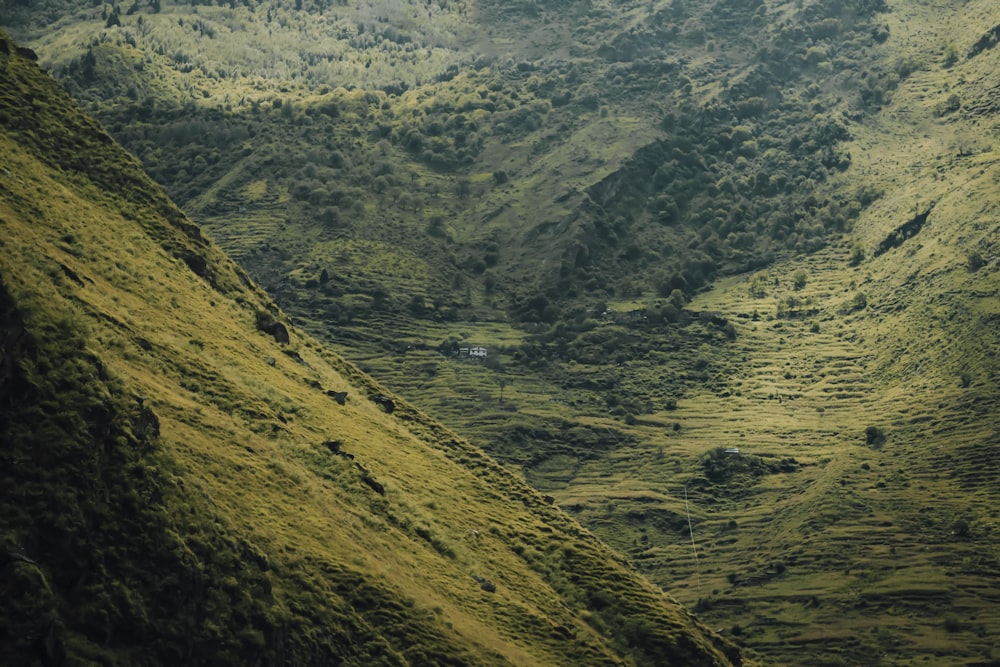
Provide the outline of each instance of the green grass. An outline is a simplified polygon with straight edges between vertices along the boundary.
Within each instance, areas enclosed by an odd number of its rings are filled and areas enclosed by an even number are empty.
[[[357,81],[358,90],[304,90],[301,81],[214,79],[152,56],[140,78],[166,107],[147,125],[137,124],[123,87],[127,49],[117,33],[101,46],[110,74],[78,91],[102,117],[307,330],[334,345],[383,383],[495,455],[626,556],[634,566],[737,642],[787,664],[948,664],[996,660],[988,640],[999,623],[989,593],[994,564],[996,326],[996,123],[997,49],[967,54],[1000,19],[991,3],[977,0],[958,10],[899,0],[870,25],[841,23],[835,38],[793,36],[832,29],[818,19],[830,4],[767,2],[761,18],[720,3],[689,6],[670,35],[672,3],[565,10],[542,3],[482,7],[445,24],[457,36],[476,21],[478,51],[516,56],[431,84],[445,62],[431,57],[423,84],[398,95],[379,90],[389,70],[347,59],[338,75]],[[198,372],[218,352],[210,339],[190,329],[176,335],[189,387],[177,393],[225,411],[246,385],[253,433],[294,433],[330,406],[291,406],[294,390],[266,385],[241,369]],[[406,133],[460,118],[475,123],[481,143],[450,171],[408,147]],[[755,462],[797,461],[797,471],[709,479],[701,458],[718,447],[737,447]],[[466,557],[463,542],[426,516],[427,503],[417,502],[405,535],[434,552]],[[35,33],[44,60],[59,66],[83,51],[85,24]],[[299,442],[275,469],[294,471],[300,463],[324,479],[348,475]],[[194,172],[203,137],[240,136],[242,126],[257,133]],[[447,338],[490,347],[490,364],[462,363],[435,350]],[[877,258],[876,251],[895,230],[930,208],[923,230]],[[686,276],[689,322],[667,308],[676,276]],[[226,43],[187,32],[183,44],[225,56]],[[598,108],[558,99],[598,82]],[[516,545],[534,563],[553,558],[529,535]],[[590,609],[586,627],[637,633]],[[722,313],[737,335],[698,319],[699,310]],[[723,276],[701,291],[707,253]],[[867,446],[864,431],[874,425],[887,434],[879,449]],[[119,288],[136,282],[125,261],[112,277]],[[785,77],[765,68],[777,62],[803,64]],[[435,146],[446,154],[459,135],[448,128]],[[327,190],[293,193],[298,182],[312,179]],[[335,289],[307,285],[326,269]],[[214,428],[204,414],[189,414],[192,428]],[[656,321],[615,320],[639,308]],[[687,531],[689,511],[696,538],[697,563]],[[839,128],[847,132],[825,143],[816,136]],[[639,49],[623,59],[603,46]],[[408,309],[413,296],[425,300],[420,316]],[[310,377],[327,388],[348,378]],[[302,372],[289,358],[264,352],[287,367]],[[659,215],[681,201],[679,218]],[[755,111],[763,97],[784,102]],[[670,67],[644,73],[650,60]],[[318,110],[337,105],[337,120]],[[885,44],[871,40],[886,25]],[[608,303],[619,316],[600,317]],[[453,459],[477,460],[463,449]]]
[[[740,643],[787,664],[799,664],[806,653],[812,664],[963,664],[996,658],[990,640],[998,621],[989,585],[995,566],[994,418],[996,363],[996,275],[993,263],[970,271],[969,248],[995,258],[996,116],[934,118],[936,100],[959,81],[964,95],[975,99],[978,84],[992,80],[992,54],[944,68],[941,43],[927,36],[923,28],[941,17],[900,6],[891,16],[893,34],[927,64],[894,92],[893,100],[870,124],[853,127],[854,164],[841,183],[850,189],[859,179],[885,192],[849,233],[822,252],[790,258],[766,269],[763,296],[752,295],[753,274],[723,279],[691,302],[689,309],[719,312],[736,325],[736,341],[705,349],[709,368],[721,376],[708,387],[686,386],[675,410],[655,409],[631,425],[558,402],[576,394],[554,382],[552,368],[541,383],[514,376],[508,393],[519,414],[504,421],[505,429],[534,415],[603,424],[632,437],[611,451],[585,457],[557,453],[526,469],[526,477],[683,602]],[[438,379],[423,379],[413,398],[468,433],[481,433],[490,410],[467,405],[449,410],[444,397],[459,387],[496,396],[489,368],[461,366],[457,371],[438,360]],[[699,457],[717,447],[739,447],[744,454],[772,461],[793,456],[799,471],[706,485]],[[417,387],[420,365],[434,362],[433,352],[422,352],[417,364],[399,365],[399,358],[366,357],[366,364],[398,386]],[[890,233],[934,201],[926,229],[880,258],[873,251]],[[980,4],[952,20],[991,26],[990,7]],[[655,374],[636,372],[628,393],[654,393]],[[657,364],[658,374],[674,379],[686,373],[674,354]],[[865,445],[865,428],[883,428],[888,439],[878,450]],[[648,300],[614,302],[619,312],[647,306]],[[699,557],[695,562],[687,529],[689,508]],[[869,258],[852,267],[851,252],[858,243]],[[582,377],[598,372],[598,367],[578,365],[572,373]],[[521,400],[516,388],[527,381],[534,389]],[[966,25],[964,34],[973,42],[982,30]],[[795,276],[803,270],[806,284],[797,289]],[[972,122],[987,123],[987,131],[974,131]]]
[[[174,207],[128,155],[107,139],[34,64],[18,56],[0,56],[0,107],[8,116],[30,102],[35,109],[28,128],[5,128],[0,140],[5,158],[0,204],[3,341],[0,432],[5,443],[0,536],[7,550],[3,578],[3,662],[50,661],[158,664],[183,662],[345,664],[732,664],[735,649],[695,621],[578,524],[484,454],[295,328],[284,346],[257,328],[260,311],[285,319],[278,309]],[[397,408],[390,414],[367,399],[378,392],[394,396]],[[598,626],[591,619],[590,600],[599,592],[607,599]],[[347,390],[349,400],[340,407],[325,390]],[[335,440],[354,460],[335,454],[325,442]],[[476,576],[493,583],[495,591],[484,590]]]

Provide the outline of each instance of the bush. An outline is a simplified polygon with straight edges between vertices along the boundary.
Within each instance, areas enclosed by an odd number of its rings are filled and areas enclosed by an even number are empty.
[[[969,272],[977,272],[985,263],[985,261],[981,254],[977,251],[973,250],[968,253],[967,258],[967,267]]]
[[[868,426],[865,432],[866,444],[871,447],[878,447],[885,443],[886,437],[882,429],[876,426]]]
[[[855,244],[851,250],[850,265],[853,266],[857,266],[861,264],[865,258],[865,252],[863,248],[860,244]]]

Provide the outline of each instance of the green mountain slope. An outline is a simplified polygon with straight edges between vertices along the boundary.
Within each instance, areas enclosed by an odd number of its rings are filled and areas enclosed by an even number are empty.
[[[392,3],[236,2],[224,7],[161,2],[118,12],[52,0],[4,15],[57,76],[302,327],[331,344],[382,382],[493,454],[728,637],[785,664],[989,664],[996,661],[996,419],[996,265],[998,8],[994,2],[741,1]],[[458,352],[478,344],[489,350],[482,364]]]
[[[10,13],[7,20],[62,80],[195,218],[300,324],[506,461],[535,467],[558,453],[614,449],[624,434],[587,421],[610,413],[619,422],[666,409],[692,387],[721,380],[705,372],[700,350],[727,345],[735,332],[722,320],[700,320],[683,306],[701,287],[721,275],[766,265],[776,257],[821,248],[880,195],[866,184],[835,188],[830,183],[852,163],[842,146],[852,122],[874,109],[912,69],[886,55],[885,4],[867,1],[791,3],[718,0],[710,3],[404,3],[334,6],[319,2],[233,2],[228,7],[167,2],[131,5],[126,11],[58,2]],[[488,373],[449,363],[452,352],[477,344],[491,349]],[[514,387],[518,402],[495,406],[500,384]]]
[[[895,53],[917,67],[876,114],[852,127],[852,167],[843,176],[847,188],[861,181],[885,194],[859,217],[851,232],[821,251],[779,262],[761,272],[720,280],[690,303],[690,309],[717,313],[735,324],[736,341],[721,354],[705,351],[706,371],[725,380],[690,390],[675,409],[644,416],[626,431],[634,443],[603,459],[553,466],[528,477],[696,611],[744,643],[787,664],[992,664],[995,660],[997,532],[997,340],[998,119],[990,91],[996,91],[999,53],[988,45],[1000,18],[994,3],[967,3],[957,12],[918,3],[897,3],[888,17]]]
[[[3,37],[0,59],[3,170],[0,174],[0,318],[0,393],[2,589],[1,660],[6,664],[637,664],[740,665],[737,650],[701,625],[561,511],[477,450],[290,326],[275,305],[180,212],[128,156],[9,40]]]
[[[390,6],[331,7],[327,3],[239,2],[227,7],[181,4],[135,5],[127,12],[50,3],[59,20],[34,9],[8,18],[61,76],[176,198],[273,291],[310,281],[325,267],[338,288],[331,293],[289,290],[281,297],[307,313],[335,309],[335,319],[371,321],[380,309],[413,307],[452,320],[501,310],[520,320],[553,322],[569,305],[678,289],[691,293],[719,273],[764,264],[778,251],[821,247],[826,232],[842,228],[871,197],[824,191],[821,184],[851,162],[837,145],[848,136],[845,116],[883,93],[881,2],[791,4],[717,0],[710,3],[657,2],[635,7],[604,3],[394,3]]]

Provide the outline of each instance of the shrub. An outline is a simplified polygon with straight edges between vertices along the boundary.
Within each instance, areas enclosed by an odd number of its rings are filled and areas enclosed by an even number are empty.
[[[868,426],[865,432],[866,444],[871,447],[877,447],[884,444],[886,437],[882,429],[876,426]]]
[[[975,272],[985,264],[985,261],[981,254],[977,251],[973,250],[967,254],[967,267],[969,272]]]
[[[850,266],[857,266],[863,262],[865,258],[865,252],[863,248],[860,244],[855,244],[852,248],[851,252],[850,261]]]

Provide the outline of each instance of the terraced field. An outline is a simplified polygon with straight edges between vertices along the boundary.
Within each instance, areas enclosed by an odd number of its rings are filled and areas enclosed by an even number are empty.
[[[769,271],[766,294],[750,289],[759,276],[726,280],[691,304],[691,309],[714,311],[737,322],[738,337],[729,354],[735,370],[725,390],[693,392],[675,409],[641,421],[680,425],[664,432],[640,424],[631,431],[644,446],[619,449],[610,458],[580,463],[569,473],[535,471],[528,479],[549,492],[603,538],[630,555],[637,566],[706,619],[753,648],[789,664],[846,664],[961,664],[994,658],[990,635],[998,622],[993,581],[996,569],[995,502],[997,422],[989,412],[988,388],[963,387],[956,377],[947,387],[938,370],[924,364],[925,383],[890,384],[899,361],[887,350],[914,343],[898,319],[908,311],[881,302],[853,312],[855,288],[867,279],[876,292],[889,275],[872,275],[880,267],[850,267],[850,247],[845,243],[808,258],[806,285],[797,290],[789,276],[804,267],[799,261]],[[779,303],[793,295],[810,315],[775,319]],[[732,473],[712,479],[706,459],[730,457]],[[724,447],[740,453],[719,454]]]

